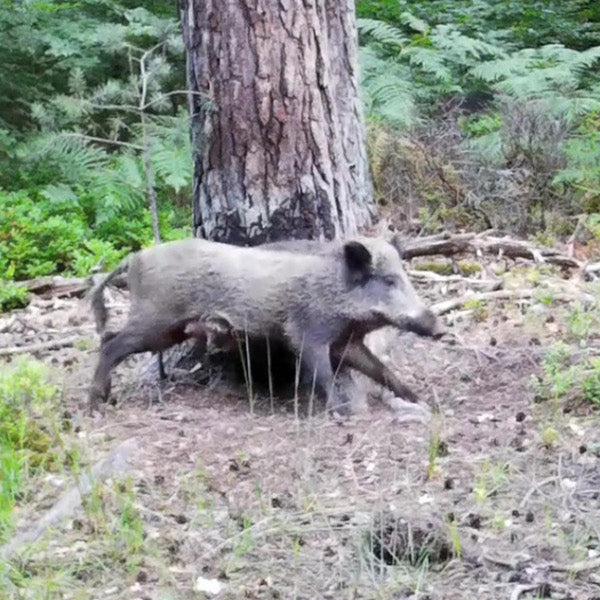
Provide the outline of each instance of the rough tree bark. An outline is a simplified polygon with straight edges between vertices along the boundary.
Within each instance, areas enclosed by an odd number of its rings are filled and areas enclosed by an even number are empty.
[[[187,55],[193,144],[195,151],[194,216],[195,235],[209,239],[242,245],[289,239],[331,239],[342,234],[350,235],[372,222],[372,193],[365,150],[363,121],[358,93],[357,46],[353,0],[179,0]]]

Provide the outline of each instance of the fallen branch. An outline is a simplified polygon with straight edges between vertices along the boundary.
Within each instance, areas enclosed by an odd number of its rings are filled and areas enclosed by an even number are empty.
[[[420,256],[427,256],[439,254],[449,256],[462,253],[472,253],[479,255],[484,253],[501,255],[512,259],[521,258],[533,260],[539,263],[549,263],[565,268],[572,268],[581,269],[587,272],[596,272],[595,269],[600,270],[600,266],[592,265],[585,267],[577,260],[552,248],[539,248],[528,242],[505,237],[501,238],[489,236],[488,237],[471,233],[453,235],[435,236],[428,238],[417,238],[407,241],[403,253],[404,258],[408,259]]]
[[[510,258],[522,258],[529,259],[539,262],[545,262],[563,267],[572,268],[581,268],[582,266],[580,262],[561,253],[554,249],[544,248],[537,248],[528,242],[506,238],[497,238],[491,237],[486,239],[478,239],[474,244],[476,249],[478,248],[487,253],[496,254],[501,254]]]
[[[484,288],[488,291],[492,291],[497,290],[503,287],[504,282],[502,279],[492,280],[477,279],[455,275],[444,276],[434,272],[422,270],[409,270],[409,274],[414,280],[429,281],[443,283],[465,283],[472,287],[480,287]]]
[[[535,590],[541,586],[538,584],[522,584],[515,587],[512,592],[510,596],[510,600],[517,600],[523,594],[527,592]]]
[[[420,256],[425,256],[438,254],[449,255],[470,251],[470,242],[476,238],[475,233],[466,233],[468,234],[444,235],[440,240],[439,236],[433,236],[430,238],[417,238],[407,241],[402,253],[404,258],[408,259]]]
[[[598,263],[593,263],[588,265],[583,269],[585,273],[594,274],[600,273],[600,262],[596,262]]]
[[[80,297],[92,287],[89,278],[66,278],[59,276],[52,276],[39,278],[21,282],[17,284],[22,287],[26,287],[30,293],[47,297],[51,296],[64,297]]]
[[[551,564],[550,567],[551,570],[557,572],[565,572],[574,574],[578,574],[585,571],[592,571],[600,568],[600,557],[598,557],[586,561],[582,561],[564,565],[555,564]]]
[[[63,494],[47,512],[30,527],[14,536],[10,542],[0,548],[0,556],[7,558],[17,552],[23,545],[38,540],[52,526],[58,524],[66,518],[73,516],[75,511],[81,507],[83,502],[82,498],[89,493],[96,483],[118,474],[123,474],[132,469],[133,456],[137,453],[138,445],[134,437],[124,441],[111,451],[105,459],[96,463],[91,469],[89,475],[82,474],[76,486]]]
[[[470,302],[476,302],[492,300],[506,300],[510,299],[519,300],[526,300],[531,298],[540,293],[541,290],[525,289],[523,290],[499,290],[474,294],[440,302],[432,305],[431,310],[438,315],[442,315],[461,307]],[[595,301],[591,295],[582,293],[578,294],[555,294],[551,296],[552,302],[563,302],[567,303],[576,300],[591,302]]]
[[[430,309],[437,315],[442,315],[452,311],[463,306],[469,302],[474,302],[504,299],[528,299],[534,296],[535,290],[525,289],[527,290],[500,290],[488,292],[484,292],[440,302],[433,305]]]
[[[70,346],[72,346],[83,337],[79,335],[75,335],[53,340],[29,345],[8,347],[0,349],[0,356],[4,356],[27,353],[33,354],[42,351]]]

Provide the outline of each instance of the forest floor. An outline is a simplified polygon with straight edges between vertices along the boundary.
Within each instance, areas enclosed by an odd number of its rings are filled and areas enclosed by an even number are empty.
[[[182,382],[140,384],[139,372],[150,356],[135,357],[116,370],[112,392],[119,402],[100,418],[86,415],[86,395],[98,343],[87,306],[80,300],[35,298],[28,308],[0,317],[0,347],[76,336],[76,344],[35,353],[52,368],[63,390],[58,416],[70,425],[59,435],[78,463],[39,477],[18,505],[12,542],[0,550],[0,587],[10,598],[179,599],[425,599],[436,600],[553,598],[587,600],[600,597],[600,411],[585,398],[578,374],[585,373],[600,344],[599,285],[524,261],[505,272],[506,287],[536,289],[534,298],[473,303],[444,317],[455,343],[401,335],[392,357],[403,377],[435,411],[431,423],[398,421],[388,407],[372,399],[367,410],[342,423],[321,413],[307,415],[306,403],[258,398],[250,404],[245,390],[220,383],[205,387]],[[73,501],[65,515],[46,530],[35,522],[82,482],[83,473],[105,456],[122,458],[84,494],[83,508]],[[465,291],[443,283],[421,289],[434,302]],[[575,296],[591,294],[596,303],[552,301],[567,290]],[[115,291],[110,297],[112,313],[126,311],[126,295]],[[38,540],[23,543],[33,529]]]

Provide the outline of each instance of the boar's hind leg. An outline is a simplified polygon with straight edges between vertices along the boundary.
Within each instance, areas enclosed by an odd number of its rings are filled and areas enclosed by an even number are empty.
[[[124,329],[105,340],[101,344],[99,360],[95,372],[90,392],[90,411],[98,410],[98,401],[105,401],[109,398],[111,384],[110,377],[110,372],[128,356],[132,354],[156,349],[156,342],[161,337],[156,335],[156,331],[144,331],[131,325],[126,325]]]
[[[393,391],[395,395],[411,402],[417,402],[418,398],[410,388],[401,382],[397,376],[383,363],[361,342],[349,342],[345,347],[337,347],[333,350],[332,354],[335,361],[349,367],[353,368]]]

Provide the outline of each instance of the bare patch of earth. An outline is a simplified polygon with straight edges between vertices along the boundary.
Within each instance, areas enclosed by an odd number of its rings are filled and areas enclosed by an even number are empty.
[[[139,450],[128,478],[105,482],[86,498],[86,506],[23,552],[10,568],[21,573],[15,598],[186,599],[208,597],[198,577],[219,582],[218,598],[346,599],[511,599],[553,598],[587,600],[600,597],[600,473],[598,412],[582,400],[536,402],[532,376],[538,375],[545,353],[557,340],[567,340],[574,354],[581,350],[583,341],[569,338],[568,322],[573,307],[508,301],[450,316],[457,343],[437,343],[407,334],[400,336],[392,357],[405,378],[436,411],[431,425],[398,423],[388,408],[373,400],[368,411],[340,424],[321,413],[307,415],[306,401],[256,399],[250,404],[243,389],[175,383],[139,385],[138,371],[150,358],[133,359],[117,370],[113,390],[119,401],[102,419],[85,416],[86,390],[95,358],[96,339],[89,315],[79,301],[35,299],[31,307],[0,319],[0,346],[38,342],[54,335],[82,335],[76,346],[40,352],[37,356],[54,367],[64,386],[64,407],[75,429],[68,442],[78,449],[83,464],[91,464],[124,439],[135,438]],[[65,472],[55,487],[45,486],[18,509],[20,532],[73,482]],[[114,294],[112,310],[124,314],[124,296]],[[598,345],[597,331],[586,334],[586,345]]]

